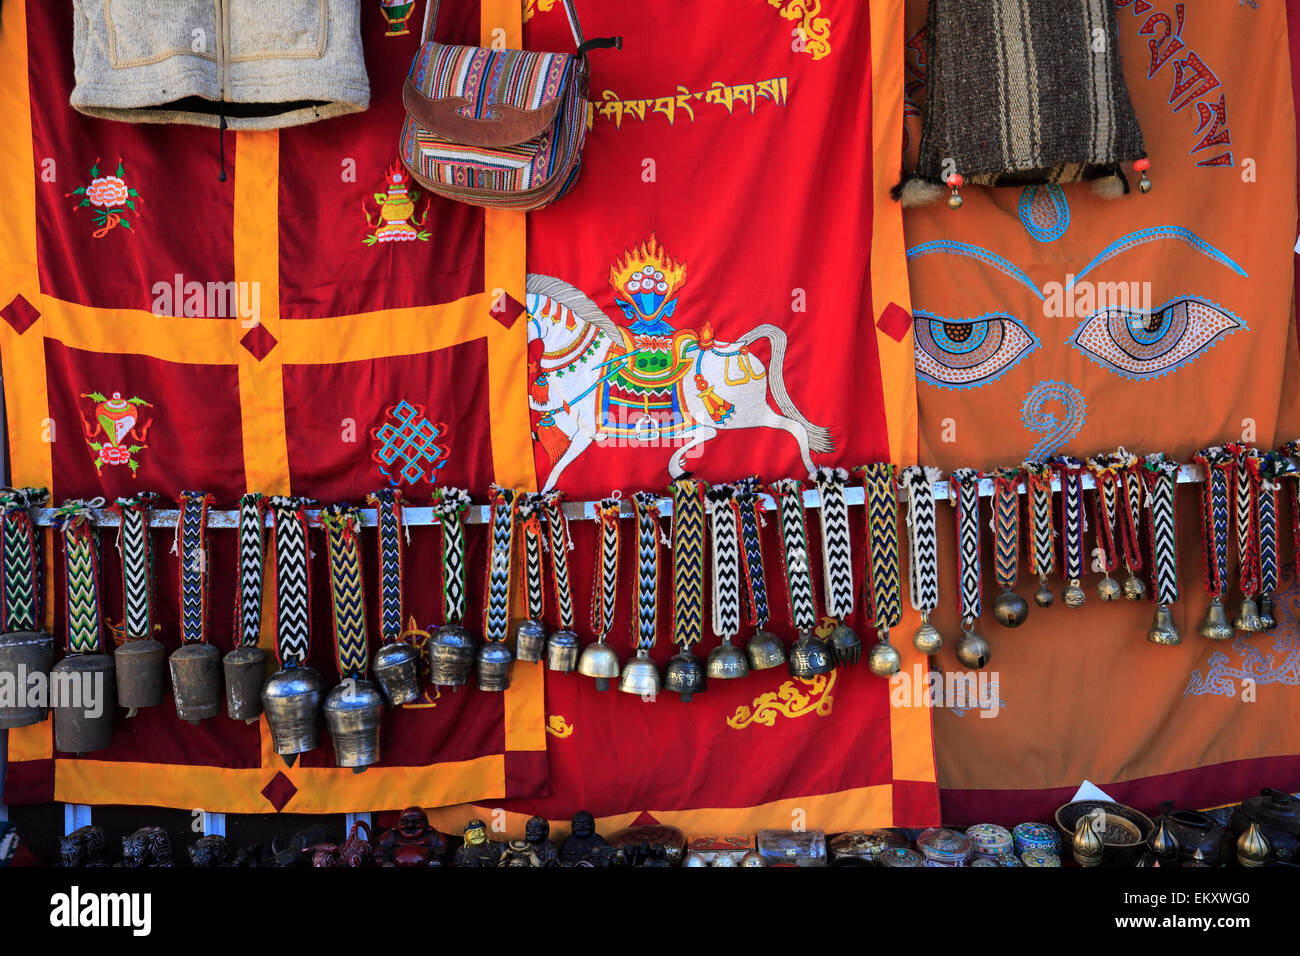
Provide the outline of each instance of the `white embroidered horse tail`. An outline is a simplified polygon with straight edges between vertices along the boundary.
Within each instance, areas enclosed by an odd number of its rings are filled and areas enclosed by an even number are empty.
[[[736,344],[747,346],[760,338],[767,338],[770,343],[771,353],[767,383],[773,399],[783,414],[803,425],[808,433],[810,450],[820,453],[830,453],[835,446],[828,428],[813,424],[805,417],[788,395],[783,378],[783,368],[787,342],[787,336],[783,330],[773,324],[761,324],[743,335]]]

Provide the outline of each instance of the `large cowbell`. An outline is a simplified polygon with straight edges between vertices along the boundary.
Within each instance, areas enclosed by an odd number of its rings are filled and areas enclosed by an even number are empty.
[[[0,730],[21,727],[39,723],[48,717],[48,681],[53,658],[53,636],[39,631],[18,631],[0,635]],[[45,693],[37,697],[32,677],[41,674],[40,680],[45,682]],[[11,703],[4,702],[9,693],[5,688],[6,683],[12,691]]]
[[[377,683],[349,678],[330,690],[326,696],[323,709],[333,745],[337,765],[360,771],[380,760],[380,731],[384,699]]]
[[[256,646],[244,645],[235,648],[223,657],[223,668],[225,680],[227,714],[231,719],[255,722],[262,712],[262,690],[267,678],[267,662],[268,656],[264,650]]]
[[[118,704],[128,709],[128,717],[134,717],[137,709],[158,706],[163,702],[165,687],[165,665],[166,651],[162,643],[152,637],[125,641],[114,652]]]
[[[216,648],[205,642],[196,641],[184,644],[172,654],[169,660],[177,714],[182,719],[192,724],[219,715],[223,693],[221,654]]]
[[[317,725],[322,703],[325,682],[316,670],[306,665],[296,665],[280,669],[266,681],[262,691],[262,703],[272,734],[274,750],[292,764],[294,755],[315,749],[318,741]]]
[[[51,669],[51,698],[54,705],[54,726],[55,748],[65,753],[84,754],[106,749],[111,743],[116,697],[115,665],[113,656],[99,653],[83,653],[67,655]]]

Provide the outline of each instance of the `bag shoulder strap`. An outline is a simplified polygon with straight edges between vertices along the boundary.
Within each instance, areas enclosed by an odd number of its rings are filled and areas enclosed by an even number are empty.
[[[572,0],[561,0],[567,17],[578,53],[583,53],[584,40],[577,12]],[[431,38],[436,25],[441,0],[427,0],[421,44],[425,43]]]

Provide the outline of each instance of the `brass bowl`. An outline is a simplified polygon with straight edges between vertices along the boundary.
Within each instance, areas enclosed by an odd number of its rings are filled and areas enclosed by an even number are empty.
[[[1133,866],[1155,828],[1152,820],[1134,808],[1121,804],[1095,800],[1082,800],[1063,805],[1056,811],[1055,821],[1067,844],[1071,840],[1080,819],[1098,809],[1105,813],[1105,831],[1103,836],[1102,866]]]

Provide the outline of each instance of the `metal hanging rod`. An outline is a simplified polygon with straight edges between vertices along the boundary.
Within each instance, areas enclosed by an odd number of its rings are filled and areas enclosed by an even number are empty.
[[[403,509],[403,521],[406,525],[423,526],[439,523],[433,507],[406,505]],[[598,503],[594,501],[575,501],[562,503],[563,512],[572,520],[596,520]],[[211,509],[208,513],[208,528],[237,529],[239,511]],[[179,520],[179,509],[152,509],[149,514],[150,527],[174,528]],[[102,527],[117,527],[120,523],[119,516],[103,507],[91,508],[96,524]],[[1204,480],[1201,468],[1195,465],[1182,465],[1177,474],[1178,483],[1198,483]],[[466,517],[467,524],[481,524],[490,521],[489,505],[471,505]],[[36,524],[48,526],[56,522],[55,509],[43,508],[34,511]],[[848,505],[864,505],[863,487],[850,485],[845,490]],[[804,503],[807,508],[820,508],[820,493],[814,488],[804,490]],[[362,508],[362,524],[366,527],[377,527],[376,511],[372,508]],[[948,499],[949,485],[946,479],[934,484],[935,499]],[[994,492],[992,479],[984,478],[979,481],[979,495],[990,498]],[[668,517],[672,514],[672,498],[662,497],[658,503],[661,516]],[[759,493],[760,506],[766,511],[775,511],[775,500],[766,493]],[[631,499],[622,499],[620,516],[633,517]],[[1083,488],[1095,488],[1095,482],[1091,474],[1084,473]],[[314,521],[319,514],[319,509],[309,508],[306,515]],[[1053,491],[1060,491],[1060,479],[1053,476]],[[1018,493],[1026,493],[1023,481],[1017,487]],[[906,500],[906,494],[902,493],[899,500]],[[269,514],[266,519],[268,526],[271,520]]]

